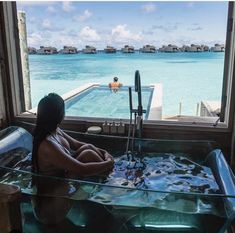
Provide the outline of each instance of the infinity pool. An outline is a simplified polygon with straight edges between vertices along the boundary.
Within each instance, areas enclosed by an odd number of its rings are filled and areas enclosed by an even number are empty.
[[[122,87],[116,92],[111,91],[108,87],[104,86],[95,86],[88,89],[65,101],[66,116],[94,117],[111,118],[129,119],[130,114],[129,107],[129,98],[128,87]],[[142,87],[142,99],[143,109],[147,110],[147,114],[144,114],[144,119],[148,119],[148,116],[154,87]],[[134,87],[132,87],[133,107],[137,109],[137,94],[134,90]]]

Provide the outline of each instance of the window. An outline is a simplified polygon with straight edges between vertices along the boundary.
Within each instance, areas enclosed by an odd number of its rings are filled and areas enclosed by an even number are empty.
[[[107,119],[118,118],[129,119],[129,113],[128,86],[134,86],[134,75],[136,70],[140,71],[142,86],[142,98],[144,107],[148,112],[143,116],[149,121],[163,120],[169,123],[185,122],[190,123],[216,123],[219,115],[224,116],[225,97],[230,90],[229,86],[232,75],[231,66],[233,57],[231,43],[233,39],[231,29],[231,19],[233,15],[233,3],[223,2],[156,2],[152,3],[146,2],[67,2],[34,3],[18,2],[18,10],[24,10],[26,19],[18,20],[26,25],[27,31],[21,30],[27,39],[29,55],[30,87],[32,93],[28,95],[28,102],[32,101],[32,107],[36,107],[38,100],[49,92],[56,92],[62,95],[66,100],[67,115],[73,116],[102,118]],[[123,85],[117,92],[109,91],[108,84],[117,76]],[[229,108],[226,108],[225,120],[229,115]],[[24,17],[23,13],[18,13],[18,17]],[[125,13],[122,9],[131,9]],[[228,16],[228,7],[230,3],[230,10]],[[115,15],[111,10],[115,8]],[[227,31],[227,39],[225,45],[226,33]],[[25,89],[26,94],[30,92]]]

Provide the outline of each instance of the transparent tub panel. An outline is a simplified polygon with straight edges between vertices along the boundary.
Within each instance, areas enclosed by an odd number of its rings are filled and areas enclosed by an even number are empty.
[[[156,140],[141,140],[141,154],[136,151],[128,156],[125,152],[126,138],[97,136],[84,134],[74,134],[77,138],[108,150],[115,156],[115,168],[112,173],[89,177],[68,179],[60,177],[50,177],[31,173],[30,148],[17,144],[16,148],[11,148],[0,154],[0,163],[1,183],[20,185],[23,197],[21,206],[25,217],[24,232],[44,232],[53,222],[53,227],[56,232],[62,231],[75,232],[86,229],[91,231],[102,232],[102,228],[107,228],[109,232],[135,232],[139,230],[143,232],[226,232],[235,216],[235,192],[234,177],[221,151],[216,143],[207,141],[178,141]],[[26,132],[24,141],[31,136]],[[137,148],[138,140],[133,147]],[[195,186],[195,182],[200,185]]]

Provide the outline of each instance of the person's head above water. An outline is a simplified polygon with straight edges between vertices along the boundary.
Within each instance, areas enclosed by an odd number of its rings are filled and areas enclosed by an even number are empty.
[[[49,132],[50,132],[54,131],[61,122],[63,120],[65,113],[64,101],[61,96],[55,93],[49,93],[48,95],[41,99],[38,105],[37,116],[37,120],[36,125],[39,127],[46,127],[48,131]]]
[[[116,77],[114,77],[113,81],[116,82],[118,81],[118,78]]]

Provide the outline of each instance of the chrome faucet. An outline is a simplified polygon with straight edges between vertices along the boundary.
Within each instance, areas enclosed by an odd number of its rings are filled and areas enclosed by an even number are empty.
[[[137,134],[139,139],[143,138],[142,137],[143,127],[143,113],[146,113],[146,110],[143,110],[142,102],[141,85],[140,75],[138,70],[136,70],[135,75],[135,92],[139,93],[138,94],[138,106],[137,111],[136,124]]]
[[[128,133],[127,149],[126,150],[127,153],[133,154],[134,148],[135,135],[135,131],[137,131],[138,147],[138,153],[141,154],[141,141],[143,129],[143,113],[146,113],[146,110],[143,110],[142,102],[141,87],[141,83],[139,71],[137,70],[135,73],[135,92],[137,92],[138,96],[138,105],[137,109],[133,109],[132,98],[132,89],[133,88],[129,87],[129,96],[130,116],[130,121]],[[132,148],[130,152],[129,150],[130,137],[131,135],[130,134],[132,122],[132,115],[134,112],[134,124],[132,128]]]

